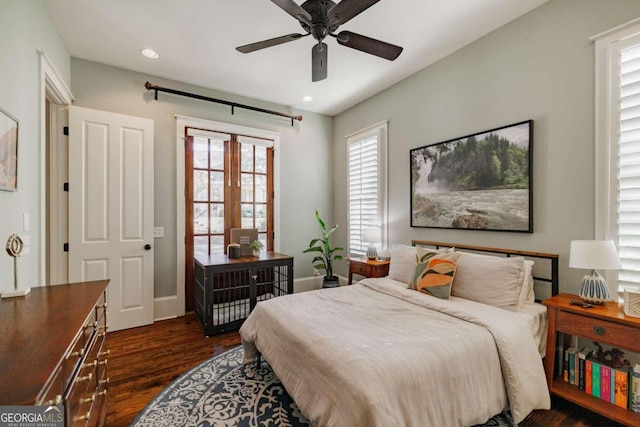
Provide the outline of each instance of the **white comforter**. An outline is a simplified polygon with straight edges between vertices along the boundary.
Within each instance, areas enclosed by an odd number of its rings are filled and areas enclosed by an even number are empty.
[[[288,392],[314,426],[467,426],[482,423],[509,406],[515,422],[520,422],[534,409],[549,409],[550,401],[541,359],[529,329],[522,319],[508,311],[454,297],[447,301],[399,287],[395,281],[384,279],[366,279],[356,285],[284,296],[259,303],[241,328],[245,364],[253,361],[259,351],[269,363]]]

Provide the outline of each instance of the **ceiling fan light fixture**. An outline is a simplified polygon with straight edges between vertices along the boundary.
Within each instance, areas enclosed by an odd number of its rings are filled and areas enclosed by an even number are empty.
[[[302,100],[305,102],[309,102],[313,101],[313,97],[312,97],[308,95],[303,97],[302,96]]]
[[[151,59],[155,59],[159,58],[159,54],[155,51],[152,49],[148,48],[144,48],[140,50],[141,54],[146,57]]]

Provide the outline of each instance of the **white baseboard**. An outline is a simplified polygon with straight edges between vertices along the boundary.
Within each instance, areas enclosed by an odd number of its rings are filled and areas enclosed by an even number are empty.
[[[178,317],[178,306],[177,308],[178,299],[176,295],[173,296],[154,298],[154,321],[169,319]]]
[[[302,278],[294,279],[294,293],[303,292],[322,288],[322,280],[323,276],[311,276]],[[338,276],[340,281],[340,285],[343,286],[347,285],[348,281],[346,277]]]

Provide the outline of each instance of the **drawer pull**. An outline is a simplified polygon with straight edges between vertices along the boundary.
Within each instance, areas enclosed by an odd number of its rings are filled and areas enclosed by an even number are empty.
[[[85,415],[79,416],[74,417],[74,422],[81,421],[89,420],[91,413],[89,412],[88,411]]]
[[[68,359],[72,357],[83,357],[85,352],[84,348],[78,351],[71,353],[67,355],[66,359]]]
[[[93,378],[93,373],[89,373],[89,374],[85,376],[81,376],[77,377],[76,382],[89,381]]]
[[[95,329],[97,327],[98,323],[99,322],[95,321],[91,324],[85,325],[84,328],[87,329],[93,328]]]
[[[99,385],[105,385],[107,388],[109,384],[109,378],[104,379],[106,380],[101,380],[99,381]]]
[[[606,330],[604,327],[598,326],[594,326],[593,329],[594,333],[599,336],[604,335],[606,334]]]
[[[78,401],[82,404],[83,403],[90,403],[94,402],[96,398],[96,394],[94,393],[91,397],[87,398],[82,398]]]
[[[98,353],[97,357],[100,358],[104,356],[108,356],[110,354],[110,350],[106,350],[108,351]]]
[[[103,391],[97,393],[98,396],[106,396],[108,391],[109,390],[106,389],[102,390]]]
[[[98,361],[96,360],[92,361],[94,362],[85,363],[82,368],[94,368],[98,365]]]
[[[96,361],[97,365],[102,365],[106,366],[107,364],[108,359],[105,359],[99,362]]]
[[[55,398],[45,402],[44,405],[49,406],[58,406],[62,404],[62,397],[61,395],[57,395]]]

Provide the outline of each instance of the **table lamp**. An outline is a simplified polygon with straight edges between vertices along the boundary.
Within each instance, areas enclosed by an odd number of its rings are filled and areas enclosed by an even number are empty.
[[[570,242],[570,254],[569,267],[574,268],[589,269],[590,271],[585,275],[580,284],[579,290],[579,294],[586,302],[594,304],[602,304],[612,299],[609,288],[605,280],[596,270],[616,270],[622,268],[616,249],[613,241],[581,240],[576,240]]]
[[[381,240],[381,234],[379,228],[372,228],[370,229],[365,229],[363,232],[363,242],[367,242],[371,245],[368,246],[366,256],[370,259],[377,259],[377,249],[374,243],[379,243]]]

